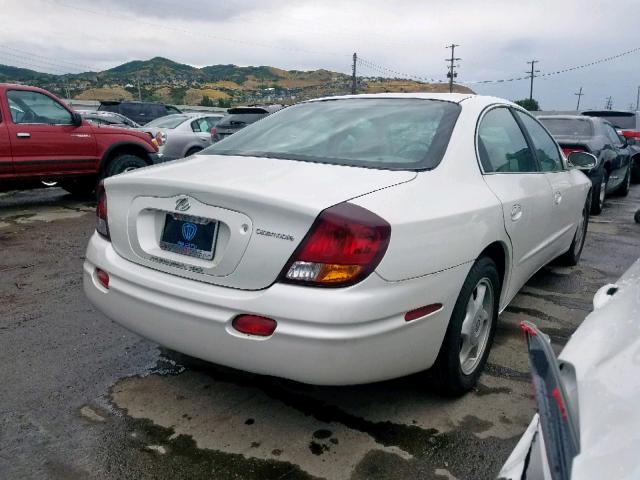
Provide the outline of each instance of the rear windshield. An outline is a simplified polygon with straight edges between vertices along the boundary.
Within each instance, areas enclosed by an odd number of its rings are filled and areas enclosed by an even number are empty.
[[[253,123],[267,115],[266,113],[253,113],[249,114],[235,114],[227,115],[224,119],[220,121],[219,126],[222,127],[239,127],[247,125]]]
[[[211,146],[202,153],[213,155],[238,155],[287,159],[386,169],[407,170],[431,169],[438,165],[444,154],[452,131],[460,111],[460,105],[451,102],[419,99],[367,98],[353,98],[311,102],[292,106],[275,113]]]
[[[169,116],[161,117],[151,121],[144,126],[147,127],[151,127],[173,129],[175,128],[190,118],[185,115],[171,115]]]
[[[537,118],[549,131],[553,136],[593,136],[593,127],[591,121],[587,120],[575,119],[551,118]]]
[[[119,104],[100,104],[98,108],[99,112],[100,111],[119,112]]]
[[[592,111],[588,111],[583,113],[583,115],[603,118],[607,120],[617,128],[622,129],[629,129],[636,130],[636,114],[632,112]]]

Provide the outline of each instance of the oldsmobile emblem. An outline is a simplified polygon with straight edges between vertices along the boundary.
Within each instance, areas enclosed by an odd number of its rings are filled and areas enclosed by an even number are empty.
[[[176,200],[175,209],[177,211],[185,211],[189,210],[191,206],[188,199],[189,198],[183,197]]]

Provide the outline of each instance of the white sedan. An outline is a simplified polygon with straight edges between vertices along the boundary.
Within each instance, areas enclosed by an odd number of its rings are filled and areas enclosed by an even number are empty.
[[[586,317],[556,360],[547,338],[534,325],[525,324],[532,376],[538,404],[538,412],[501,471],[499,478],[511,480],[635,480],[640,478],[640,411],[637,406],[640,394],[640,265],[640,259],[614,284],[608,284],[599,289],[593,299],[594,311]]]
[[[325,98],[288,107],[244,129],[195,156],[107,179],[99,195],[97,232],[91,237],[84,266],[84,286],[87,296],[103,313],[131,330],[175,350],[229,367],[316,384],[359,384],[402,376],[433,367],[445,390],[459,395],[475,385],[488,355],[498,316],[527,280],[544,265],[559,256],[572,265],[579,260],[587,228],[590,181],[581,171],[570,166],[550,134],[523,109],[502,99],[464,94],[382,94]],[[587,168],[593,165],[593,156],[577,152],[570,160]]]

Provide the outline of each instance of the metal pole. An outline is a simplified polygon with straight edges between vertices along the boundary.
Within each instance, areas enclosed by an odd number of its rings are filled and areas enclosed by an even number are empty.
[[[583,95],[582,91],[583,87],[581,86],[579,91],[580,92],[576,93],[573,94],[578,96],[578,98],[576,110],[578,111],[579,109],[581,98],[582,94]]]
[[[356,70],[357,58],[357,53],[354,52],[353,55],[352,76],[351,94],[356,94],[357,88]]]
[[[640,110],[640,86],[638,86],[637,93],[636,107],[636,111]]]
[[[529,62],[526,63],[531,64],[530,81],[530,95],[529,100],[532,101],[533,99],[533,80],[535,76],[535,63],[539,63],[538,62],[537,60],[533,60]]]

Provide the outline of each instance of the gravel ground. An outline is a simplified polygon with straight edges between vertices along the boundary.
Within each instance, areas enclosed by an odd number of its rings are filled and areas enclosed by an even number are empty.
[[[640,253],[640,225],[633,223],[633,214],[640,205],[640,186],[634,186],[628,198],[611,198],[602,216],[592,217],[582,262],[577,268],[545,267],[530,281],[501,316],[495,344],[487,368],[477,389],[459,400],[441,398],[421,375],[365,386],[335,388],[310,386],[244,373],[184,358],[125,330],[94,310],[81,290],[81,269],[86,243],[94,228],[93,203],[77,200],[57,188],[0,193],[0,407],[0,479],[50,478],[57,479],[97,478],[330,479],[493,479],[535,411],[524,345],[517,326],[524,318],[535,322],[550,335],[558,352],[591,308],[591,297],[600,286],[619,277]]]

